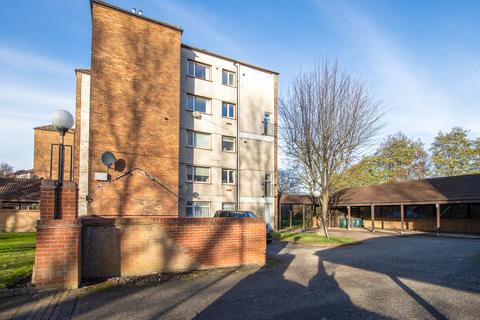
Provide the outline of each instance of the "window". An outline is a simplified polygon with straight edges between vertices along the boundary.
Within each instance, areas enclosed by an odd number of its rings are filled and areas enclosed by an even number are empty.
[[[264,177],[264,196],[267,197],[271,197],[272,195],[272,174],[270,173],[266,173]]]
[[[187,170],[187,173],[186,178],[187,182],[193,182],[206,183],[210,182],[210,168],[208,167],[190,166],[186,166]]]
[[[236,206],[237,205],[233,202],[222,202],[222,210],[235,210]]]
[[[235,73],[227,70],[222,70],[222,84],[224,85],[231,86],[235,86]]]
[[[235,152],[235,139],[234,137],[222,136],[222,151],[225,152]]]
[[[210,202],[204,201],[187,201],[186,204],[186,216],[189,217],[210,217]]]
[[[187,71],[187,75],[193,77],[202,79],[206,80],[210,80],[210,66],[196,62],[192,61],[188,61]]]
[[[222,169],[222,183],[225,184],[234,184],[235,182],[235,170],[229,169]]]
[[[211,134],[198,132],[187,130],[186,141],[186,146],[189,147],[202,148],[209,149],[210,147],[210,135]]]
[[[203,113],[210,113],[211,100],[206,98],[201,97],[192,95],[187,95],[187,110],[192,111],[197,111]]]
[[[264,112],[264,118],[263,122],[264,130],[263,134],[267,136],[272,136],[273,134],[273,129],[271,123],[271,113],[267,112]]]
[[[231,103],[223,102],[222,103],[222,117],[225,118],[234,119],[235,117],[235,105]]]

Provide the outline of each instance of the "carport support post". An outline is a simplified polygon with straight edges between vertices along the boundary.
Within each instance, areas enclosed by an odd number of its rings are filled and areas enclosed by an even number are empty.
[[[440,228],[440,204],[437,203],[436,206],[436,224],[437,236],[439,236]]]
[[[351,226],[351,206],[347,206],[347,230],[350,230]]]
[[[303,204],[302,207],[302,228],[305,229],[305,204]]]
[[[402,204],[400,205],[400,209],[401,225],[401,233],[405,232],[404,231],[404,205]]]
[[[289,227],[292,228],[292,209],[290,209],[289,212]]]
[[[375,208],[373,204],[371,204],[371,219],[372,227],[371,231],[374,232],[375,232]]]

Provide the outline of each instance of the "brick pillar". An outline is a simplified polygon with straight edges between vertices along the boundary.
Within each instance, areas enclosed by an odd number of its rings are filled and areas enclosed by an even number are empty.
[[[37,234],[35,260],[33,276],[33,281],[38,288],[78,288],[80,281],[80,256],[81,224],[77,214],[77,198],[78,190],[76,184],[72,182],[65,182],[61,191],[61,219],[53,219],[55,199],[55,186],[54,181],[43,180],[41,185],[40,218],[37,222]]]

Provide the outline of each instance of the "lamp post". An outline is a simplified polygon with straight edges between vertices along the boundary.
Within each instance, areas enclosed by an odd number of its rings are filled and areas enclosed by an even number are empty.
[[[54,215],[54,219],[60,219],[61,217],[60,211],[61,203],[61,189],[63,185],[64,175],[64,140],[65,134],[69,129],[73,127],[74,122],[74,118],[68,111],[64,110],[56,110],[52,115],[52,124],[55,130],[59,132],[61,137],[61,141],[59,145],[58,170],[58,174],[56,186],[55,191],[55,200]]]

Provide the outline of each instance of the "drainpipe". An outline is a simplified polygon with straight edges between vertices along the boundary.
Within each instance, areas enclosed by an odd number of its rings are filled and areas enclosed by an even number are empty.
[[[236,145],[237,157],[236,161],[237,163],[236,178],[237,186],[236,190],[237,194],[237,200],[236,209],[240,211],[240,65],[237,61],[236,64],[235,62],[237,74],[236,78],[237,92],[237,102],[236,106],[237,106],[236,112],[237,126],[237,140],[236,138],[237,143]]]

